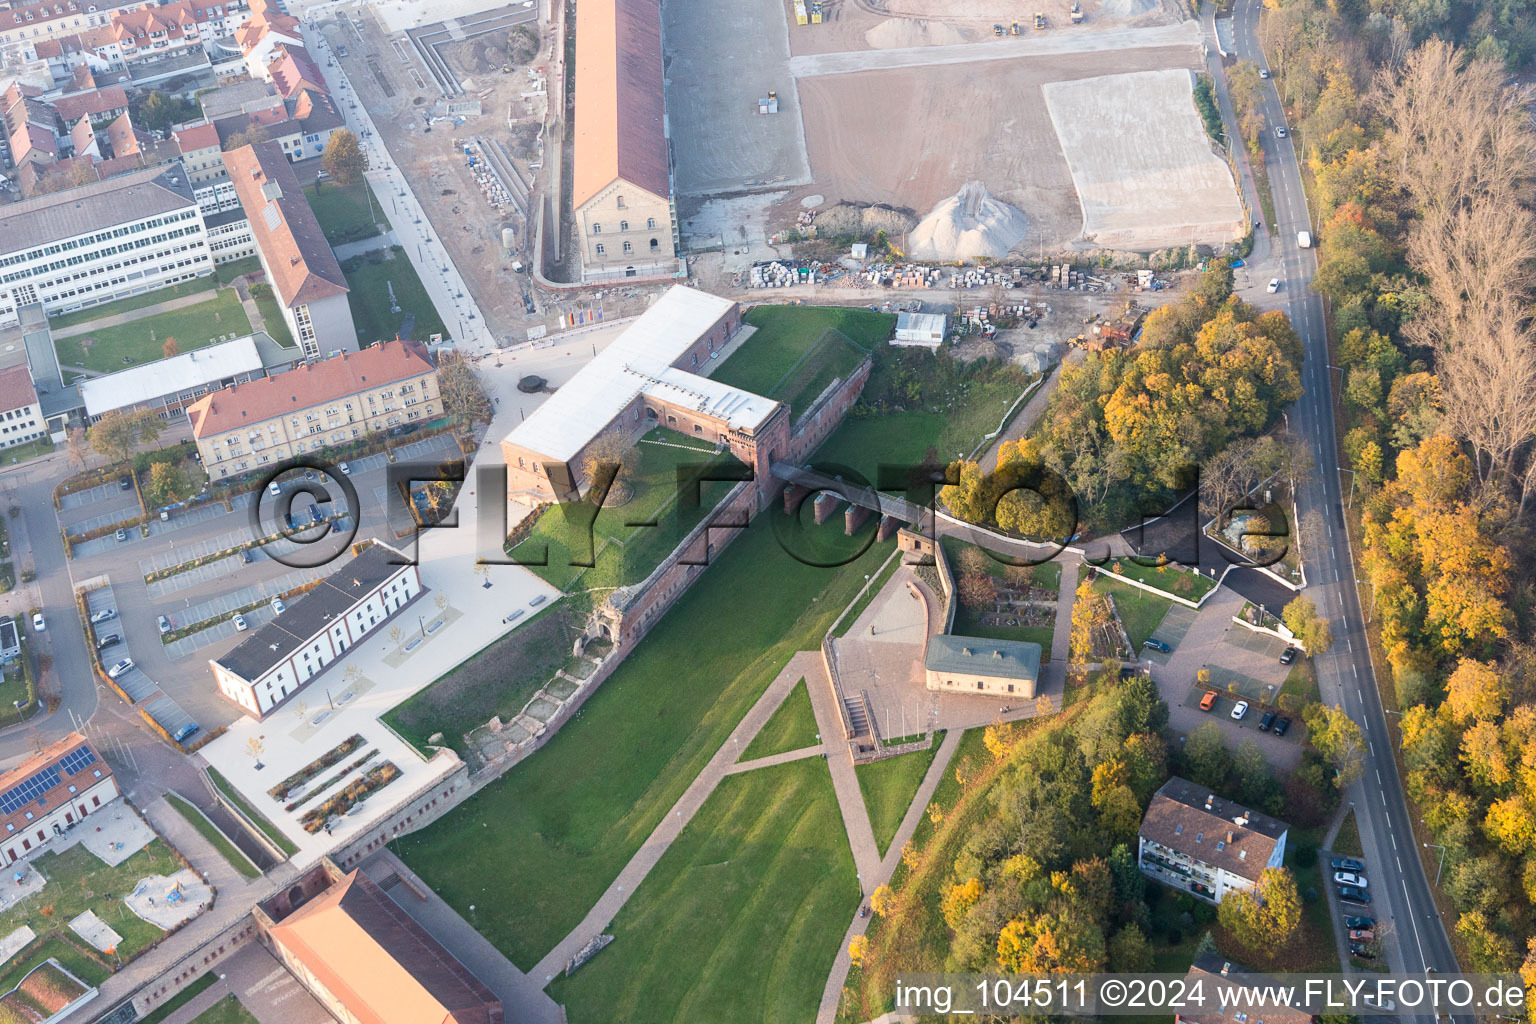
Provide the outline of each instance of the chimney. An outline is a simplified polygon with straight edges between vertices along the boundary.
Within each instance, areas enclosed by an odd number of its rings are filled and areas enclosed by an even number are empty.
[[[1228,976],[1231,966],[1230,962],[1224,962],[1220,972],[1221,976],[1225,977]]]
[[[1230,845],[1234,842],[1235,837],[1235,833],[1229,830],[1226,834],[1226,843]]]
[[[1213,805],[1213,794],[1208,794],[1205,801],[1205,810],[1210,811]]]

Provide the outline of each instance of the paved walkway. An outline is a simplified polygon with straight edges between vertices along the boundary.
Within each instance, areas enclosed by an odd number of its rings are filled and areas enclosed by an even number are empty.
[[[362,255],[375,251],[392,247],[400,244],[393,231],[391,230],[382,234],[333,247],[333,253],[338,261],[342,261],[353,256]]]
[[[797,660],[803,663],[797,674],[805,677],[819,731],[828,741],[828,764],[860,882],[861,898],[866,897],[877,883],[873,881],[879,870],[880,858],[877,844],[856,775],[851,752],[846,742],[833,742],[830,738],[844,736],[841,715],[819,651],[803,652],[790,662],[792,668]]]
[[[206,291],[162,301],[136,310],[92,320],[87,323],[51,331],[54,341],[91,333],[104,328],[112,327],[154,317],[163,313],[207,302],[216,297],[217,286]]]
[[[980,469],[985,474],[991,474],[997,467],[999,449],[1002,444],[1023,437],[1043,414],[1053,394],[1060,382],[1061,371],[1064,366],[1081,362],[1085,357],[1085,350],[1073,347],[1068,351],[1061,362],[1048,370],[1048,376],[1035,393],[980,458]]]
[[[161,796],[144,807],[144,815],[156,832],[180,852],[214,889],[216,905],[225,900],[249,905],[267,896],[272,891],[271,884],[260,876],[250,880],[239,873],[221,853],[175,809]]]
[[[738,762],[727,769],[725,775],[731,775],[817,756],[824,756],[827,751],[824,743],[813,746],[754,759],[749,761]]]

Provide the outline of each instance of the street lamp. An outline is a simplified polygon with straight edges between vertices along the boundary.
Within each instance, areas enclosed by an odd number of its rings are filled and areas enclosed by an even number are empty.
[[[1438,887],[1444,862],[1446,847],[1438,844],[1424,843],[1424,848],[1435,848],[1441,850],[1435,885]]]

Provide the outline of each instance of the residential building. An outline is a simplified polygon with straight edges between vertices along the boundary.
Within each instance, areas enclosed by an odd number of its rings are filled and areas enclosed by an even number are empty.
[[[270,67],[277,49],[284,44],[303,46],[304,42],[297,19],[262,0],[253,0],[250,10],[252,15],[234,32],[234,40],[244,55],[248,72],[253,79],[270,81]]]
[[[114,120],[108,127],[106,132],[111,150],[111,157],[116,159],[141,155],[151,141],[133,126],[129,114],[125,113]]]
[[[574,149],[572,206],[580,240],[583,280],[683,275],[677,256],[678,244],[663,96],[659,0],[584,0],[581,13],[582,28],[576,38]]]
[[[83,308],[213,273],[204,223],[185,173],[177,163],[138,171],[0,207],[0,327],[16,324],[18,308],[39,301],[51,314]]]
[[[259,719],[269,714],[342,655],[423,592],[417,567],[402,553],[376,541],[305,594],[292,600],[281,614],[225,654],[210,661],[219,693],[248,715]]]
[[[421,344],[394,341],[312,362],[277,376],[236,385],[203,397],[186,409],[204,469],[216,480],[256,471],[398,426],[424,424],[443,415],[436,370]]]
[[[14,619],[10,615],[0,616],[0,660],[9,663],[21,655],[22,648],[19,630]]]
[[[63,123],[72,125],[82,117],[87,117],[94,123],[110,120],[128,112],[128,101],[125,89],[119,85],[112,85],[98,90],[59,97],[53,100],[51,105]]]
[[[71,733],[20,762],[0,775],[0,849],[7,863],[14,863],[30,855],[110,803],[119,793],[111,768],[80,733]]]
[[[728,449],[758,472],[757,480],[769,480],[768,460],[788,454],[788,415],[781,403],[707,378],[709,363],[741,327],[741,310],[735,302],[688,287],[674,286],[502,440],[509,500],[533,506],[579,495],[587,484],[582,455],[596,439],[612,431],[635,437],[660,425]]]
[[[349,305],[347,282],[292,170],[276,143],[265,142],[224,153],[224,161],[250,225],[260,260],[288,328],[307,357],[316,358],[325,353],[356,351],[357,336]]]
[[[0,369],[0,450],[42,438],[47,433],[45,421],[29,369],[24,360]]]
[[[1159,882],[1212,903],[1219,903],[1229,891],[1252,888],[1265,869],[1283,865],[1288,828],[1284,822],[1238,806],[1187,780],[1173,776],[1153,796],[1139,830],[1138,863],[1143,873]]]
[[[357,1024],[504,1024],[504,1009],[500,999],[360,869],[345,874],[327,857],[297,881],[253,909],[258,939],[338,1021]]]
[[[125,3],[116,3],[111,0],[52,0],[48,2],[20,5],[0,11],[0,46],[7,44],[35,44],[39,41],[77,33],[90,28],[108,26],[113,12],[136,6],[142,0],[131,0]]]
[[[1264,1005],[1262,993],[1280,991],[1272,979],[1226,960],[1218,953],[1207,953],[1195,960],[1186,976],[1187,992],[1199,991],[1204,997],[1199,1005],[1189,1000],[1174,1016],[1175,1024],[1312,1024],[1317,1018],[1304,1010],[1276,1005]],[[1259,990],[1250,995],[1235,997],[1237,988]]]
[[[44,431],[56,442],[63,441],[68,425],[78,422],[83,408],[76,385],[65,386],[49,326],[48,316],[42,305],[34,302],[19,309],[15,326],[0,327],[0,369],[24,365],[30,376],[32,392],[37,396]]]
[[[268,69],[268,76],[276,92],[285,99],[293,98],[302,88],[328,94],[329,89],[323,74],[305,47],[296,44],[282,43],[273,50],[273,60]]]
[[[205,122],[175,132],[173,136],[179,151],[182,164],[194,186],[200,186],[215,182],[228,180],[227,170],[222,160],[220,142],[217,130],[213,125]]]
[[[924,662],[927,690],[1030,699],[1035,698],[1040,669],[1042,646],[1032,642],[997,640],[946,634],[928,636]]]
[[[81,381],[79,385],[88,421],[93,422],[106,413],[121,410],[150,409],[166,420],[180,419],[189,406],[204,396],[223,389],[265,378],[266,366],[255,336],[245,336]]]

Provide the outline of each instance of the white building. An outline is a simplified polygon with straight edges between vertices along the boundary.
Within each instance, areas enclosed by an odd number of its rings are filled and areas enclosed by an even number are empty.
[[[0,207],[0,328],[18,323],[18,308],[36,301],[51,314],[84,308],[213,273],[213,264],[204,221],[184,172],[177,163],[135,172]]]
[[[41,438],[47,433],[46,422],[42,412],[29,368],[24,360],[0,370],[0,450]]]
[[[1287,824],[1240,807],[1187,780],[1173,776],[1153,796],[1139,830],[1138,863],[1142,872],[1152,879],[1212,903],[1219,903],[1229,891],[1252,888],[1265,869],[1283,865],[1288,829]]]
[[[71,733],[0,775],[0,823],[4,823],[0,843],[6,863],[14,863],[34,853],[90,815],[105,807],[120,794],[111,769],[81,734]]]
[[[943,314],[901,312],[898,316],[892,344],[902,346],[925,347],[936,351],[944,340],[947,320]]]
[[[252,717],[263,718],[423,591],[417,567],[398,551],[377,541],[285,609],[275,620],[253,633],[225,655],[210,661],[220,693]]]
[[[149,408],[167,420],[179,418],[188,406],[206,394],[237,384],[260,379],[267,375],[255,336],[249,335],[79,382],[79,388],[88,421],[93,422],[107,412]]]

